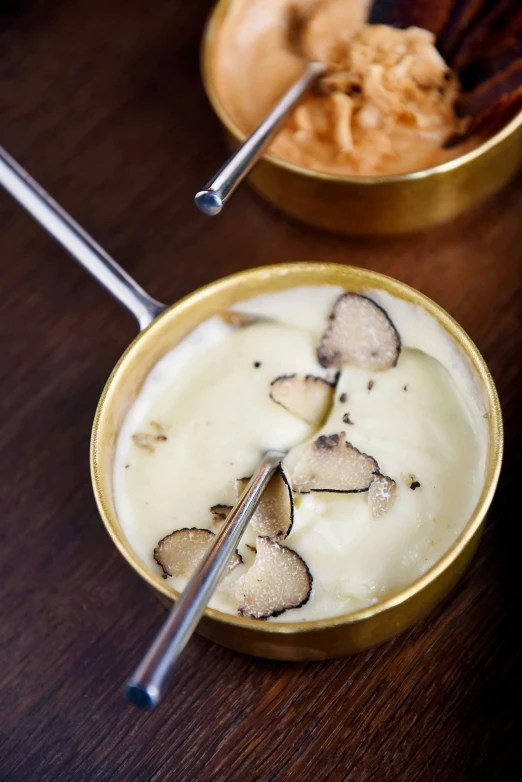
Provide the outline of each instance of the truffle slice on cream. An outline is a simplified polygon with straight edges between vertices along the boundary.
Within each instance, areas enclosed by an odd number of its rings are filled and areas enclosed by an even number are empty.
[[[395,501],[397,486],[395,481],[387,476],[377,474],[369,487],[368,500],[372,516],[376,519],[382,517],[390,508]]]
[[[405,28],[413,26],[425,29],[439,35],[444,28],[450,17],[455,0],[441,0],[424,2],[417,0],[374,0],[370,6],[369,21],[373,24],[384,24],[400,28]]]
[[[168,535],[162,539],[154,550],[154,558],[163,571],[164,577],[171,576],[183,576],[190,578],[194,573],[212,544],[216,534],[208,529],[190,528],[184,528]],[[244,561],[236,550],[231,559],[224,576],[229,574],[235,567]]]
[[[228,515],[232,509],[232,506],[227,505],[223,504],[216,504],[210,508],[212,515],[213,519],[213,523],[219,524],[225,521]]]
[[[350,364],[369,371],[383,371],[396,365],[401,349],[401,341],[398,333],[386,312],[368,297],[353,293],[345,293],[338,298],[330,318],[330,323],[323,335],[317,351],[319,362],[324,367]]]
[[[294,374],[278,376],[270,385],[270,398],[276,403],[314,427],[319,427],[325,420],[332,404],[335,386],[323,378],[310,375],[300,375]]]
[[[144,432],[140,432],[133,434],[131,438],[134,445],[142,449],[154,453],[157,442],[164,442],[167,440],[167,436],[163,432],[159,433],[157,430],[155,434]]]
[[[305,448],[293,470],[292,480],[294,489],[302,493],[321,492],[354,493],[368,491],[375,476],[379,471],[379,466],[374,458],[361,452],[346,440],[346,433],[342,432],[338,434],[322,435]]]
[[[269,320],[266,316],[240,312],[241,311],[230,310],[226,310],[219,314],[221,319],[227,325],[237,328],[240,328]]]
[[[267,537],[262,536],[257,538],[257,551],[254,563],[247,573],[240,577],[234,585],[234,593],[238,603],[238,611],[240,615],[256,619],[265,619],[272,616],[277,616],[289,609],[302,607],[308,600],[311,593],[313,579],[304,560],[293,550]]]
[[[261,500],[252,517],[250,524],[255,531],[261,535],[284,540],[289,534],[293,525],[294,509],[293,494],[289,479],[284,468],[280,465],[269,482],[264,492]],[[240,478],[235,482],[236,496],[238,501],[251,478]]]

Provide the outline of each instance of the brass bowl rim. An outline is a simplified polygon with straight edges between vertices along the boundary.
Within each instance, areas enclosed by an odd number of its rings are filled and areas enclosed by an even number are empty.
[[[500,144],[522,125],[522,108],[507,124],[491,137],[482,142],[475,148],[446,162],[430,167],[400,174],[373,176],[342,175],[316,171],[290,162],[271,153],[264,154],[261,159],[269,162],[277,167],[299,175],[330,182],[354,184],[365,186],[388,183],[399,183],[430,178],[453,170],[472,162]],[[216,91],[213,80],[211,64],[214,36],[221,22],[220,18],[221,6],[230,4],[231,0],[217,0],[209,13],[202,35],[200,58],[200,66],[204,89],[212,108],[224,127],[242,143],[248,137],[230,117]]]
[[[500,404],[494,381],[480,352],[463,328],[441,307],[432,300],[412,287],[393,278],[370,270],[333,263],[311,262],[294,262],[253,268],[226,276],[199,288],[168,307],[132,341],[117,363],[107,381],[98,404],[93,425],[90,452],[91,477],[97,506],[103,522],[115,546],[137,573],[154,589],[170,600],[177,600],[180,594],[166,584],[160,575],[154,574],[137,555],[122,534],[118,534],[118,520],[112,518],[104,502],[103,484],[98,470],[99,454],[105,444],[99,442],[99,430],[103,423],[105,404],[114,393],[118,393],[118,382],[120,371],[144,335],[157,328],[172,311],[188,309],[208,296],[242,281],[263,281],[268,275],[287,276],[316,269],[318,279],[308,285],[321,284],[319,272],[344,270],[349,276],[369,289],[382,289],[420,305],[439,322],[461,348],[471,362],[479,378],[489,404],[487,466],[483,489],[476,506],[464,528],[447,552],[427,571],[412,583],[388,598],[364,609],[328,618],[296,622],[266,622],[232,615],[207,607],[205,616],[223,624],[270,634],[291,634],[311,632],[355,623],[385,612],[406,601],[432,583],[459,557],[481,526],[494,496],[501,468],[503,452],[503,426]]]

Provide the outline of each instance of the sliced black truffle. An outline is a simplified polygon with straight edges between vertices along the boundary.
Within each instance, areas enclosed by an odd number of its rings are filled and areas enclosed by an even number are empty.
[[[257,537],[257,551],[254,563],[247,573],[240,577],[235,584],[234,593],[238,603],[238,611],[240,615],[256,619],[265,619],[272,616],[277,616],[289,609],[302,607],[310,598],[313,580],[305,561],[293,550],[267,537]]]
[[[215,533],[207,529],[185,528],[173,532],[160,540],[153,554],[154,558],[163,571],[164,577],[171,576],[185,576],[189,578],[193,575],[211,546],[215,538]],[[228,575],[235,567],[244,562],[236,549],[224,574]]]
[[[376,474],[370,486],[368,496],[368,500],[372,516],[377,519],[383,516],[391,507],[395,501],[397,486],[395,481],[387,476]]]
[[[519,32],[518,37],[513,40],[506,43],[505,47],[492,54],[482,52],[481,56],[469,64],[460,71],[459,75],[464,92],[472,91],[482,83],[487,81],[495,76],[495,74],[508,71],[511,66],[522,58],[522,37]]]
[[[333,365],[338,366],[349,364],[371,371],[380,371],[396,366],[401,347],[400,337],[393,324],[384,310],[369,298],[359,294],[347,293],[340,296],[330,317],[330,323],[322,338],[317,351],[319,362],[325,367]]]
[[[283,375],[272,381],[270,388],[270,398],[275,402],[312,426],[319,427],[325,420],[332,404],[335,386],[322,378],[311,375]]]
[[[283,466],[281,464],[273,475],[264,492],[262,498],[251,519],[250,524],[253,529],[261,535],[284,540],[289,534],[293,524],[294,510],[293,494],[289,479]],[[251,478],[242,478],[237,480],[235,484],[237,499],[239,499]]]
[[[401,477],[408,488],[415,490],[421,486],[421,485],[417,478],[414,474],[408,473],[401,473]]]
[[[221,320],[228,325],[239,328],[255,324],[267,320],[266,316],[247,313],[231,310],[226,310],[220,314]]]
[[[165,428],[161,423],[154,420],[150,420],[150,426],[155,430],[157,439],[160,440],[167,440],[166,432]]]
[[[220,523],[225,520],[232,509],[232,506],[222,504],[218,504],[211,507],[210,510],[212,514],[214,523]]]
[[[139,432],[141,433],[136,433],[131,436],[132,442],[139,448],[150,452],[154,452],[156,446],[159,442],[163,442],[167,440],[166,434],[157,434],[145,433]]]
[[[345,432],[328,436],[321,436],[306,447],[294,469],[292,477],[294,488],[302,493],[315,492],[333,492],[344,493],[363,492],[368,490],[374,478],[375,473],[379,473],[378,463],[370,456],[360,451],[347,441]]]

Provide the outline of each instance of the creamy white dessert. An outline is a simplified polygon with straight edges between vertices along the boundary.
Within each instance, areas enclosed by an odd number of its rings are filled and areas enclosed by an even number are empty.
[[[339,353],[335,334],[325,333],[329,317],[343,291],[332,286],[298,288],[264,295],[236,305],[235,310],[261,317],[248,325],[228,324],[217,316],[200,325],[153,368],[126,418],[118,439],[114,473],[115,502],[122,529],[137,555],[157,574],[164,552],[177,558],[168,580],[175,590],[183,590],[188,574],[221,527],[243,484],[237,480],[251,475],[267,449],[288,450],[284,469],[294,492],[293,518],[286,483],[277,486],[267,513],[252,522],[238,547],[238,554],[209,604],[224,612],[261,617],[254,593],[258,583],[270,592],[269,621],[302,621],[337,616],[374,604],[416,580],[444,554],[460,534],[478,501],[484,483],[487,440],[486,408],[467,359],[442,326],[422,309],[378,290],[342,299],[351,311],[339,311],[331,329],[341,326],[355,335],[353,361],[372,366],[367,370],[353,363],[335,366]],[[292,402],[291,386],[309,376],[302,394]],[[372,328],[358,333],[359,309]],[[188,533],[170,533],[194,528],[209,531]],[[375,350],[373,336],[385,341]]]

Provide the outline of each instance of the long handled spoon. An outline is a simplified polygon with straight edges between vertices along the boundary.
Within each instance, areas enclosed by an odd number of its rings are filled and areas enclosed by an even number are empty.
[[[272,451],[267,453],[257,471],[250,481],[239,501],[229,515],[224,527],[196,573],[189,582],[145,658],[127,684],[126,693],[131,701],[144,708],[154,708],[162,698],[172,674],[175,663],[192,634],[230,559],[271,477],[284,457],[284,453]],[[166,306],[150,296],[76,223],[4,149],[0,146],[0,184],[80,263],[135,316],[141,328],[145,328]]]
[[[108,291],[136,317],[141,330],[149,325],[153,319],[165,309],[165,305],[150,296],[127,273],[27,172],[0,146],[0,184]]]
[[[218,214],[243,180],[253,168],[263,154],[294,108],[327,71],[327,65],[319,60],[315,51],[311,51],[307,43],[307,33],[310,25],[324,13],[328,14],[328,8],[323,9],[323,4],[318,3],[307,9],[290,8],[286,22],[286,37],[288,49],[301,59],[305,67],[303,73],[288,90],[258,127],[233,154],[213,178],[195,195],[195,203],[201,211],[210,216]]]
[[[285,456],[282,452],[268,451],[238,502],[230,513],[224,527],[198,569],[189,581],[146,655],[127,683],[125,689],[127,697],[137,706],[147,709],[155,708],[161,700],[172,675],[175,664],[195,629],[236,548],[245,529],[254,512],[271,477]]]
[[[319,62],[309,62],[304,72],[283,96],[259,126],[233,154],[218,172],[195,197],[195,203],[202,212],[211,216],[218,214],[243,180],[252,169],[266,150],[270,143],[293,109],[311,87],[325,71],[325,65]]]

